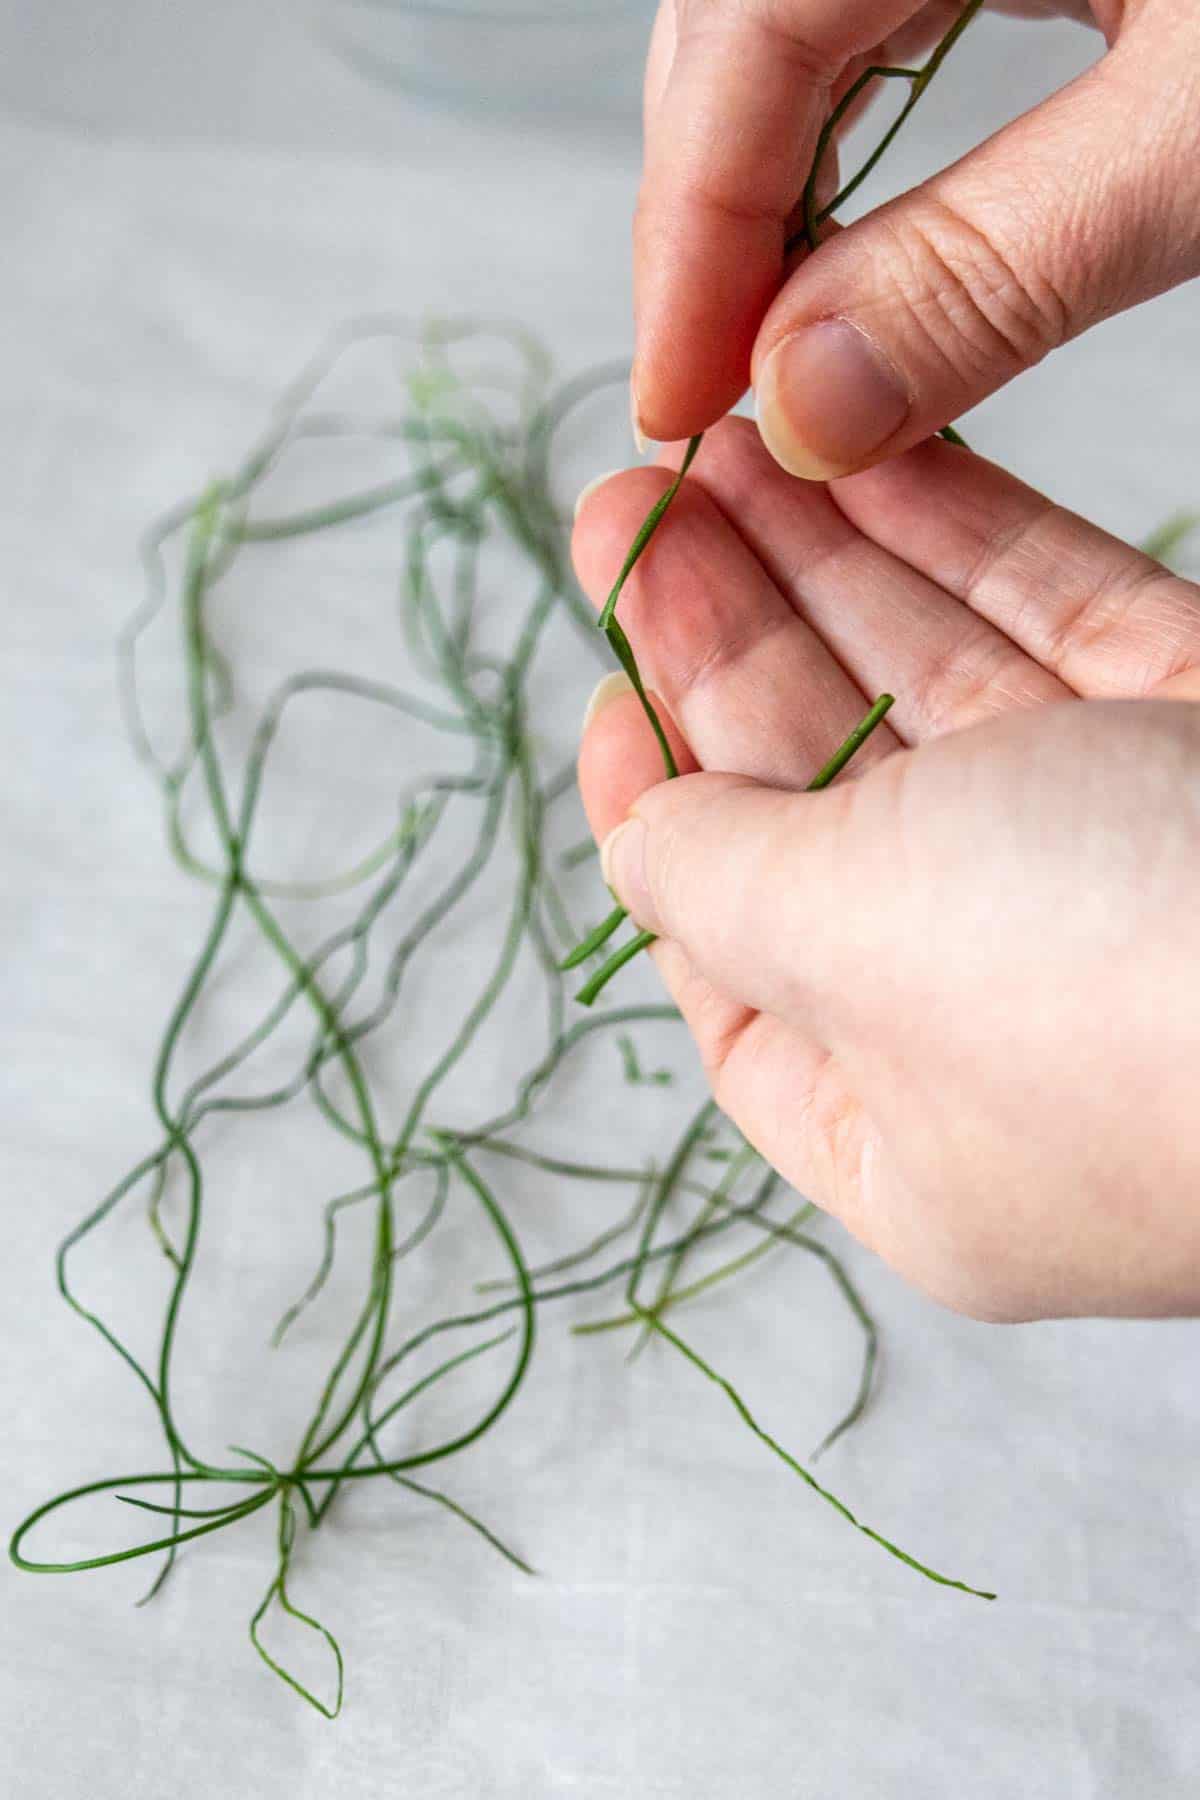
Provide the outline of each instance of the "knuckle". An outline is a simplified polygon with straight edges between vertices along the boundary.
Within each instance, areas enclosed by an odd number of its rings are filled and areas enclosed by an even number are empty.
[[[1114,670],[1113,689],[1120,696],[1146,694],[1157,685],[1194,667],[1200,654],[1200,618],[1195,591],[1166,568],[1137,559],[1116,571],[1106,569],[1102,578],[1085,588],[1055,627],[1051,653],[1061,662],[1086,651],[1097,667]]]
[[[912,702],[931,736],[941,736],[1011,710],[1014,706],[1035,704],[1049,697],[1026,653],[996,633],[982,628],[964,633],[964,639],[935,654],[914,683]]]
[[[730,1117],[736,1117],[739,1097],[754,1086],[757,1073],[766,1056],[764,1015],[747,1008],[730,1009],[729,1001],[708,983],[704,983],[704,994],[698,997],[697,1012],[701,1028],[697,1034],[705,1075],[717,1106]]]
[[[1071,334],[1070,310],[1053,281],[1021,252],[1003,245],[997,232],[987,230],[946,199],[926,193],[890,225],[895,264],[894,277],[899,296],[917,331],[931,344],[939,357],[950,361],[955,373],[969,381],[1011,373],[1033,365]]]

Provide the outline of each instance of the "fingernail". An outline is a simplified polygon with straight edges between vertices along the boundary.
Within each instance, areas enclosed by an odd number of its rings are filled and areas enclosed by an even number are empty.
[[[577,520],[583,507],[589,498],[602,486],[622,471],[614,469],[597,476],[591,480],[581,489],[575,502],[573,517]]]
[[[646,876],[645,857],[647,830],[641,818],[633,817],[618,825],[603,842],[600,851],[601,866],[605,882],[618,898],[638,925],[643,929],[659,932],[660,928]]]
[[[762,365],[756,386],[756,407],[760,434],[768,450],[786,471],[808,480],[829,480],[855,469],[895,433],[910,411],[910,397],[900,376],[865,333],[845,320],[829,320],[807,327],[779,344]]]
[[[642,426],[639,403],[635,379],[631,376],[630,385],[630,420],[633,439],[638,455],[643,457],[651,446]]]
[[[632,683],[623,670],[616,670],[604,676],[595,687],[588,701],[583,718],[582,733],[586,731],[598,714],[614,700],[627,693],[634,691]]]

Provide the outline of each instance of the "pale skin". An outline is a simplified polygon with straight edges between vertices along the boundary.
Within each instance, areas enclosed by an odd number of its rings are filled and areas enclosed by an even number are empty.
[[[646,77],[646,155],[636,220],[634,410],[648,438],[674,442],[722,418],[753,380],[767,446],[792,472],[812,478],[848,473],[916,444],[1094,323],[1200,273],[1200,9],[1193,0],[1124,0],[1001,6],[1031,15],[1068,14],[1093,24],[1097,60],[1086,73],[946,170],[828,238],[813,257],[784,257],[821,126],[835,101],[868,63],[918,63],[963,7],[955,0],[661,0]],[[1042,25],[1027,25],[1032,59]],[[937,82],[956,81],[953,55]]]
[[[1091,324],[1200,273],[1200,6],[1189,0],[1002,5],[1031,18],[1066,13],[1101,31],[1094,68],[949,169],[803,253],[786,254],[821,124],[867,63],[917,63],[962,9],[961,0],[662,0],[647,67],[645,166],[635,228],[634,427],[667,441],[715,426],[752,381],[759,421],[718,424],[621,601],[621,617],[672,736],[683,778],[669,783],[636,697],[611,681],[599,692],[581,744],[580,783],[609,882],[637,922],[661,935],[653,955],[693,1034],[718,1101],[766,1158],[904,1275],[947,1305],[984,1319],[1200,1313],[1200,982],[1196,977],[1200,836],[1200,591],[932,433]],[[666,474],[660,467],[621,474],[585,495],[575,531],[576,567],[598,605]],[[898,696],[888,720],[839,784],[821,795],[800,790],[882,689]]]
[[[995,1321],[1078,1314],[1159,1316],[1200,1312],[1200,983],[1196,980],[1200,831],[1200,589],[1045,500],[972,453],[936,441],[828,487],[787,476],[747,421],[729,420],[712,431],[678,500],[624,592],[620,614],[673,737],[683,778],[664,783],[660,755],[633,693],[607,682],[583,734],[579,778],[608,879],[637,922],[662,935],[653,955],[692,1032],[718,1101],[765,1158],[906,1277],[952,1308]],[[649,467],[611,477],[582,501],[573,546],[580,579],[597,605],[667,472]],[[800,790],[884,687],[897,703],[846,779],[822,794]]]

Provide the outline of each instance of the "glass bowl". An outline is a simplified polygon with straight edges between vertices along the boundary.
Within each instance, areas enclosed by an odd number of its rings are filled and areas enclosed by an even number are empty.
[[[513,113],[611,113],[637,110],[645,52],[654,11],[654,0],[328,0],[329,33],[344,56],[373,77],[409,92],[482,111]]]

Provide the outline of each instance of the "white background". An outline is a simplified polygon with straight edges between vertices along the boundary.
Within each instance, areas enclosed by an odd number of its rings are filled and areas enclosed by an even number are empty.
[[[740,1432],[718,1396],[665,1354],[626,1368],[612,1339],[577,1340],[549,1321],[534,1383],[455,1487],[544,1571],[526,1582],[439,1514],[364,1495],[303,1556],[304,1597],[338,1629],[348,1655],[348,1706],[334,1726],[301,1707],[251,1656],[243,1626],[270,1571],[267,1532],[252,1525],[197,1545],[155,1607],[135,1613],[136,1569],[59,1579],[3,1574],[2,1786],[21,1800],[115,1796],[590,1797],[1129,1800],[1190,1792],[1200,1754],[1200,1416],[1195,1325],[1070,1324],[994,1330],[942,1315],[853,1248],[847,1255],[884,1325],[885,1363],[878,1406],[824,1472],[873,1523],[933,1561],[1000,1590],[992,1608],[923,1584],[855,1538]],[[0,4],[4,635],[0,642],[2,1143],[7,1231],[0,1271],[0,1331],[6,1376],[5,1527],[57,1487],[145,1460],[149,1428],[127,1378],[53,1295],[51,1253],[61,1234],[150,1140],[145,1075],[200,912],[162,850],[157,808],[120,735],[110,646],[137,593],[135,542],[147,519],[243,451],[275,393],[332,325],[370,309],[512,314],[541,331],[567,371],[628,348],[628,229],[639,151],[631,124],[495,123],[429,111],[348,71],[297,7],[129,0],[113,6]],[[1197,413],[1200,323],[1192,289],[1096,332],[980,411],[968,428],[977,446],[1112,528],[1136,536],[1200,494]],[[237,1305],[246,1285],[290,1293],[311,1267],[312,1242],[268,1237],[255,1202],[303,1176],[303,1136],[224,1163],[231,1224],[211,1252],[196,1407],[210,1436],[267,1442],[290,1378],[239,1382],[263,1331]],[[704,1312],[703,1344],[749,1391],[762,1418],[801,1449],[820,1434],[853,1380],[854,1341],[814,1272],[785,1261]],[[914,179],[1084,65],[1097,44],[1074,30],[980,25],[888,164],[888,182]],[[96,1276],[113,1307],[137,1315],[144,1264],[118,1250]],[[594,466],[620,460],[619,397]],[[581,708],[592,671],[562,667]]]

